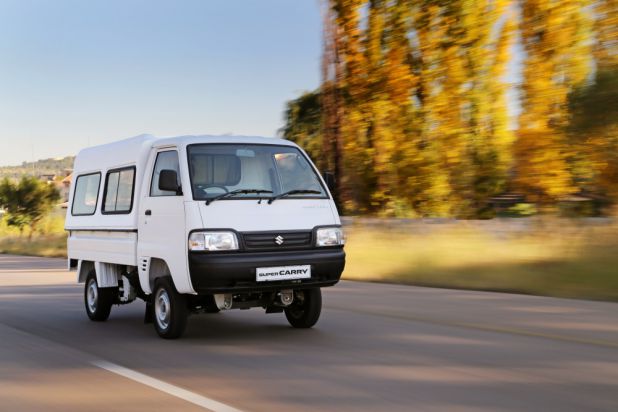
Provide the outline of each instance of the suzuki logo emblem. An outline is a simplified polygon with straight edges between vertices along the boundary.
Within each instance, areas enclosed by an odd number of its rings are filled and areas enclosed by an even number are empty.
[[[284,238],[280,235],[278,235],[278,236],[274,238],[275,243],[279,245],[282,245],[284,242]]]

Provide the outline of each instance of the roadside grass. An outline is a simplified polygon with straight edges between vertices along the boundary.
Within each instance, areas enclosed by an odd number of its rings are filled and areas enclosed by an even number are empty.
[[[409,230],[376,228],[353,226],[347,228],[347,261],[343,279],[397,283],[436,287],[507,292],[573,298],[618,301],[618,225],[590,226],[580,224],[576,221],[557,220],[543,223],[529,230],[492,233],[474,226],[474,221],[415,234]]]
[[[30,240],[25,236],[12,236],[0,238],[0,253],[32,256],[55,257],[66,257],[66,234],[51,234],[49,235],[36,235]]]
[[[64,218],[61,211],[51,214],[43,219],[39,224],[36,231],[31,234],[31,228],[26,228],[22,234],[15,228],[7,226],[5,220],[0,220],[0,253],[50,257],[66,257],[66,235],[64,231]]]
[[[343,279],[407,284],[423,286],[508,292],[561,297],[618,301],[618,222],[609,220],[602,224],[566,219],[539,219],[522,228],[516,224],[519,220],[509,221],[504,225],[484,225],[478,222],[464,221],[437,225],[417,223],[411,226],[392,224],[353,224],[345,227],[347,238],[346,250],[347,261]],[[16,229],[8,227],[0,219],[0,253],[53,257],[66,257],[66,235],[63,229],[64,220],[60,212],[44,219],[30,240],[28,228],[21,236]]]

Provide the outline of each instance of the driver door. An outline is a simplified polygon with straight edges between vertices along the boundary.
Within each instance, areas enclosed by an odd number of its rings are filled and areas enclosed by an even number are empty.
[[[182,193],[159,190],[159,178],[162,170],[175,170],[181,187],[182,186],[179,164],[179,155],[176,148],[165,148],[153,151],[146,174],[145,181],[150,180],[150,186],[143,191],[139,213],[138,251],[140,258],[139,264],[141,270],[144,266],[151,267],[153,259],[161,259],[167,266],[179,292],[190,292],[191,287],[188,278],[186,263],[187,242],[185,228],[184,199]],[[140,271],[140,279],[143,287],[149,284],[149,279],[142,278],[149,275]]]

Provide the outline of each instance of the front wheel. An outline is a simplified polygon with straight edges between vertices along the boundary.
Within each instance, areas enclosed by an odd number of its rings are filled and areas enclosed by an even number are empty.
[[[153,297],[152,309],[154,312],[154,327],[159,336],[166,339],[175,339],[181,336],[185,330],[188,316],[188,304],[185,296],[177,292],[169,279],[163,278],[156,281]]]
[[[104,321],[108,319],[117,293],[117,288],[99,288],[96,278],[96,274],[94,270],[91,270],[88,275],[85,283],[84,300],[87,316],[93,321]]]
[[[316,324],[321,314],[322,301],[321,290],[318,288],[314,288],[295,292],[294,302],[289,307],[285,308],[285,315],[290,325],[296,328],[310,328]]]

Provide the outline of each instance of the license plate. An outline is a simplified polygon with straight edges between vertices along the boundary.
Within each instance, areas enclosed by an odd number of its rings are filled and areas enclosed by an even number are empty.
[[[267,281],[291,280],[311,278],[311,265],[300,265],[298,266],[286,266],[276,267],[256,268],[256,282]]]

